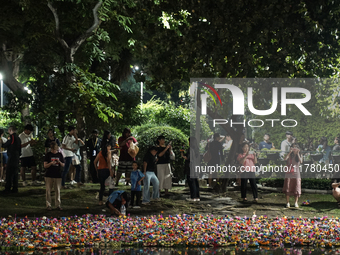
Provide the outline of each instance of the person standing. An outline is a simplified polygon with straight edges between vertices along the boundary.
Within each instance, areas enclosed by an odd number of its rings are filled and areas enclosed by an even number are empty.
[[[59,139],[54,136],[54,131],[53,129],[49,129],[47,135],[47,139],[45,141],[45,156],[51,149],[51,142],[56,142],[58,146],[58,150],[61,145],[60,141],[59,140]]]
[[[84,146],[86,144],[79,138],[78,138],[78,142],[74,143],[73,144],[73,148],[75,149],[74,154],[74,156],[72,160],[72,164],[75,168],[76,170],[75,177],[72,184],[77,184],[78,189],[79,187],[84,184],[81,181],[81,159],[82,159],[80,151],[80,147]],[[73,134],[78,137],[78,131],[76,128]]]
[[[5,148],[1,148],[1,145],[0,148],[0,182],[4,182],[5,180],[5,171],[8,158],[7,154],[7,150]],[[0,129],[0,142],[1,144],[5,144],[7,141],[7,139],[3,137],[4,133],[4,129]]]
[[[141,188],[141,182],[144,178],[145,177],[143,173],[138,169],[138,163],[134,161],[132,165],[133,169],[133,170],[131,173],[130,182],[131,180],[131,206],[134,208],[140,208],[140,202],[142,193]],[[136,205],[134,205],[135,197],[136,199]]]
[[[334,145],[332,150],[334,151],[339,150],[340,150],[339,137],[335,137],[334,141]]]
[[[293,137],[293,133],[291,131],[287,131],[286,134],[286,140],[283,140],[281,143],[281,152],[280,154],[281,158],[284,158],[285,153],[288,153],[290,151],[290,147],[292,143]]]
[[[318,150],[320,147],[323,151],[323,158],[318,162],[323,163],[329,164],[329,159],[331,151],[331,147],[328,145],[328,141],[326,137],[322,136],[319,142]]]
[[[157,176],[159,180],[160,186],[160,190],[164,189],[165,191],[165,195],[168,196],[169,194],[169,189],[171,189],[172,185],[172,179],[170,161],[170,155],[174,156],[174,152],[172,151],[171,140],[167,146],[165,146],[165,137],[161,135],[157,138],[158,148],[157,156],[158,160],[157,163]]]
[[[150,187],[150,183],[152,183],[153,187],[153,191],[152,196],[153,200],[159,200],[159,181],[156,175],[155,175],[157,159],[157,147],[153,146],[149,149],[149,150],[144,157],[143,162],[143,169],[145,178],[144,180],[143,199],[142,204],[147,205],[150,201],[150,193],[149,189]]]
[[[298,203],[298,199],[301,195],[301,183],[300,170],[299,166],[303,161],[302,156],[298,147],[296,144],[292,144],[289,152],[285,159],[287,162],[288,171],[286,171],[285,176],[284,184],[283,188],[283,192],[286,196],[286,207],[289,208],[290,206],[289,200],[290,196],[294,196],[295,198],[295,207],[297,208],[299,207]]]
[[[181,151],[181,155],[185,160],[185,165],[184,167],[185,173],[190,191],[190,198],[187,198],[188,201],[198,202],[200,201],[199,186],[197,175],[195,171],[195,167],[200,165],[199,156],[199,150],[196,137],[190,137],[189,140],[189,148],[186,153],[187,154],[183,155],[183,151]]]
[[[90,159],[90,172],[92,180],[92,183],[99,183],[99,179],[98,178],[96,169],[94,163],[94,161],[98,154],[100,150],[102,140],[99,138],[98,137],[98,130],[96,129],[94,129],[91,136],[87,141],[86,145],[88,150],[88,156]]]
[[[243,201],[247,201],[246,192],[247,194],[247,187],[248,179],[252,190],[254,201],[255,202],[259,201],[258,200],[258,193],[255,176],[255,164],[257,163],[257,159],[256,154],[249,150],[249,144],[247,143],[243,143],[241,147],[243,152],[238,155],[237,160],[241,166],[240,170],[241,174],[241,197]]]
[[[215,133],[213,137],[215,139],[207,145],[210,153],[211,157],[210,161],[208,162],[208,166],[212,166],[216,167],[216,165],[220,165],[221,159],[222,154],[223,156],[223,148],[220,141],[220,135],[219,133]],[[219,179],[217,177],[217,172],[213,173],[209,173],[209,187],[212,187],[212,182],[213,178]]]
[[[132,158],[128,152],[128,151],[130,147],[130,142],[137,143],[137,141],[132,135],[131,137],[131,132],[129,128],[125,128],[123,131],[122,136],[118,138],[118,143],[120,147],[119,165],[118,166],[116,182],[116,186],[118,186],[120,178],[123,172],[124,174],[125,172],[125,178],[130,178],[130,174],[132,171],[132,162],[135,161],[135,158]],[[126,185],[128,185],[128,181],[126,181]]]
[[[16,131],[17,131],[15,127],[14,126],[10,126],[8,130],[9,135],[10,133],[9,139],[0,147],[5,148],[7,148],[8,160],[7,164],[6,179],[5,190],[2,190],[3,194],[16,193],[18,192],[18,176],[19,164],[19,160],[21,153],[21,141],[19,137],[17,136]]]
[[[269,150],[273,148],[275,148],[273,143],[271,142],[270,141],[270,136],[267,132],[264,136],[264,141],[260,142],[259,146],[259,150],[261,150],[265,148]]]
[[[27,124],[24,128],[24,131],[18,136],[21,140],[21,149],[22,147],[21,156],[21,177],[23,182],[23,186],[26,186],[26,177],[25,173],[27,169],[31,168],[32,185],[36,185],[40,183],[36,180],[36,164],[35,160],[31,146],[37,143],[32,138],[32,136],[33,127],[31,124]]]
[[[51,201],[51,191],[54,187],[55,195],[55,205],[58,210],[62,210],[61,205],[60,193],[62,177],[61,176],[61,167],[64,167],[64,159],[63,155],[59,152],[59,148],[58,144],[53,140],[50,144],[50,150],[45,156],[44,163],[44,167],[46,170],[45,176],[46,192],[46,204],[47,210],[52,210]]]
[[[64,138],[62,143],[62,147],[64,152],[65,157],[64,161],[65,160],[64,168],[62,174],[62,188],[65,188],[65,182],[66,176],[68,173],[70,166],[72,162],[72,159],[75,155],[76,150],[73,145],[78,143],[78,138],[76,132],[76,128],[73,126],[69,126],[68,129],[69,133]]]
[[[105,183],[106,179],[111,175],[112,176],[115,174],[112,172],[111,161],[111,143],[107,142],[106,143],[102,143],[102,150],[99,152],[94,161],[94,165],[97,173],[100,184],[99,199],[99,205],[103,205],[103,196],[105,189]]]

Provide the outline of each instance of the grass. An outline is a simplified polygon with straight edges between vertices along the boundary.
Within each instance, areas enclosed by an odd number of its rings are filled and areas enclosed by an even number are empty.
[[[320,217],[326,216],[333,217],[340,217],[340,209],[338,208],[334,198],[330,195],[322,194],[302,194],[299,200],[300,208],[298,209],[293,208],[289,209],[284,208],[285,204],[285,195],[281,193],[276,193],[259,191],[259,200],[256,204],[249,202],[245,203],[241,202],[240,195],[240,191],[235,190],[229,191],[225,194],[214,194],[211,189],[205,188],[201,188],[201,203],[190,203],[184,199],[189,196],[189,192],[188,188],[181,186],[174,186],[171,191],[172,195],[168,198],[162,197],[160,201],[152,203],[139,209],[135,209],[129,208],[128,211],[132,216],[137,215],[142,216],[154,214],[159,214],[170,215],[186,213],[187,214],[209,214],[220,215],[251,216],[255,211],[257,215],[265,215],[272,217],[287,215],[285,216]],[[61,198],[63,211],[54,210],[50,211],[46,211],[45,196],[45,186],[31,186],[19,188],[19,193],[7,196],[1,196],[0,199],[0,217],[16,216],[19,217],[40,217],[44,216],[51,217],[58,217],[88,214],[103,214],[110,215],[109,210],[104,206],[99,206],[95,197],[99,189],[99,184],[87,184],[81,188],[66,189],[61,191]],[[230,197],[231,201],[219,201],[214,199],[218,197]],[[305,206],[301,205],[304,200],[309,200],[311,205]],[[119,186],[119,189],[129,190],[131,186]],[[54,194],[52,191],[52,204],[54,208]],[[251,193],[248,192],[248,199],[251,200]],[[294,204],[292,197],[291,204]]]

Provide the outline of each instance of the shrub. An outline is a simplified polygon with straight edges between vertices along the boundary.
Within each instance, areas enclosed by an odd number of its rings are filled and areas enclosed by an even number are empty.
[[[178,129],[168,126],[151,127],[148,123],[147,125],[143,125],[135,129],[135,136],[139,144],[138,145],[140,149],[137,156],[139,161],[142,161],[145,154],[150,146],[155,145],[158,135],[164,135],[166,139],[166,142],[172,141],[173,150],[176,156],[175,161],[172,161],[173,171],[174,176],[180,179],[184,179],[184,160],[181,156],[180,149],[182,149],[184,145],[188,149],[188,137],[186,136]]]
[[[330,179],[301,179],[301,188],[308,189],[326,190],[330,190],[332,189],[331,184],[334,182]],[[284,179],[282,178],[262,178],[258,181],[262,184],[262,183],[266,183],[266,186],[271,187],[283,187],[284,181]]]

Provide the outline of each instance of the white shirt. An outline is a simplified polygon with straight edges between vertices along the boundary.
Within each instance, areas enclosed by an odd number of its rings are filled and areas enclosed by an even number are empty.
[[[1,137],[2,141],[2,145],[3,144],[7,142],[7,139],[3,137]],[[3,148],[2,147],[0,151],[2,152],[0,153],[3,153],[7,152],[7,149]]]
[[[63,140],[62,145],[65,145],[67,149],[72,149],[74,148],[73,146],[75,139],[75,137],[74,136],[66,135]],[[63,151],[65,155],[65,157],[72,157],[74,156],[74,152],[73,152],[69,150],[64,149]]]
[[[30,144],[29,143],[26,147],[22,147],[21,150],[21,154],[20,158],[29,157],[33,156],[33,152]],[[32,140],[32,136],[31,134],[29,135],[25,134],[25,132],[22,132],[19,136],[19,137],[21,140],[21,144],[24,144]]]

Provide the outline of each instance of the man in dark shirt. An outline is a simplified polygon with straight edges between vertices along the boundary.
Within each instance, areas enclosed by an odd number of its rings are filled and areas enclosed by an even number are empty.
[[[14,126],[10,126],[7,132],[11,135],[10,136],[6,143],[2,144],[2,148],[7,148],[8,159],[7,164],[6,181],[5,190],[1,191],[5,194],[7,194],[11,192],[13,193],[17,193],[18,191],[18,181],[19,161],[21,153],[21,141],[17,134],[16,133],[16,129]],[[13,184],[13,189],[12,187]]]
[[[149,190],[150,186],[150,182],[152,183],[153,187],[153,192],[152,196],[153,200],[159,200],[159,181],[156,175],[155,175],[157,159],[157,147],[153,146],[149,149],[149,150],[144,157],[143,162],[143,169],[145,178],[144,180],[144,184],[143,199],[142,204],[148,204],[150,201],[150,192]]]
[[[259,146],[259,150],[261,150],[265,148],[269,150],[273,148],[274,148],[274,147],[273,143],[269,141],[270,139],[270,135],[266,133],[264,136],[264,141],[260,142]]]
[[[94,166],[94,161],[100,150],[101,143],[101,139],[99,138],[98,137],[98,130],[96,129],[92,131],[92,135],[91,136],[88,140],[86,144],[88,151],[88,156],[90,159],[90,173],[92,178],[92,182],[95,183],[99,183],[99,178],[98,180],[97,172]]]
[[[217,166],[215,165],[220,165],[221,159],[222,154],[223,156],[223,149],[222,145],[220,141],[220,135],[219,133],[215,133],[214,136],[214,140],[208,144],[208,149],[211,155],[211,158],[209,162],[208,161],[208,166],[215,167]],[[209,173],[209,177],[208,181],[209,183],[209,187],[211,187],[213,178],[216,178],[217,180],[217,172],[213,172],[215,173]]]

